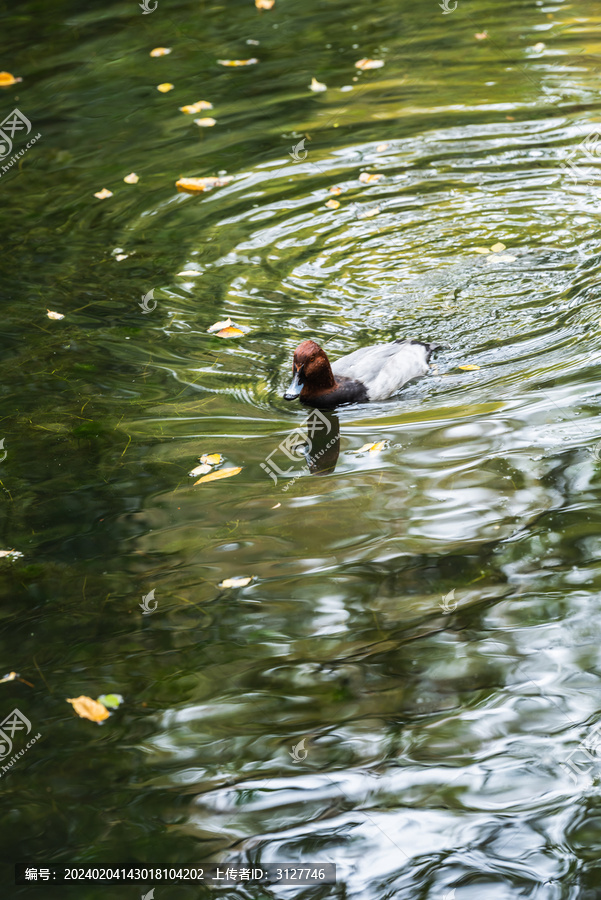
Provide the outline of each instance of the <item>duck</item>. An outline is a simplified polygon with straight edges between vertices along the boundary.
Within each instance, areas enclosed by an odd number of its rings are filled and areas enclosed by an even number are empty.
[[[439,347],[419,340],[399,339],[392,342],[377,344],[356,350],[331,364],[325,351],[313,340],[303,340],[295,350],[293,362],[293,381],[283,397],[287,401],[299,398],[301,403],[320,409],[329,409],[343,404],[372,402],[389,398],[412,379],[428,374],[430,355]]]

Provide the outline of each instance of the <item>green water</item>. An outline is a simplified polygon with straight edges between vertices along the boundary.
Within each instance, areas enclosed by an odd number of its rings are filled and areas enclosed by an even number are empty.
[[[79,866],[337,863],[337,886],[222,889],[218,896],[426,900],[506,899],[593,900],[601,896],[601,772],[593,754],[573,756],[579,774],[565,767],[571,752],[592,735],[601,710],[601,305],[601,158],[595,136],[601,125],[601,12],[591,3],[464,1],[446,16],[436,2],[277,1],[272,11],[258,11],[251,0],[220,3],[163,0],[146,16],[136,3],[24,2],[2,12],[2,68],[24,80],[0,90],[1,118],[18,108],[41,138],[0,175],[3,387],[0,402],[2,548],[24,554],[1,562],[1,670],[24,678],[0,684],[0,719],[18,709],[41,736],[1,777],[2,897],[139,898],[151,885],[14,886],[14,862]],[[441,343],[431,374],[388,402],[340,409],[326,418],[312,448],[339,434],[329,454],[310,468],[301,449],[308,410],[282,399],[298,341],[313,337],[334,358],[376,341],[408,336]],[[121,693],[125,702],[102,725],[77,717],[66,698]],[[205,453],[220,453],[234,477],[194,486],[188,473]],[[220,175],[230,183],[196,195],[176,191],[177,178]],[[156,885],[155,900],[215,896],[199,885]],[[206,329],[230,316],[244,334],[221,339]],[[214,108],[186,116],[179,107],[208,100]],[[157,610],[145,616],[139,605],[152,590]],[[253,66],[224,67],[216,61],[254,58]],[[222,580],[253,578],[246,587],[220,588]],[[361,58],[382,60],[385,66],[360,72]],[[271,462],[292,475],[270,478]],[[13,155],[30,138],[16,134]],[[355,452],[383,440],[380,451]],[[29,739],[17,732],[14,752]],[[383,175],[365,184],[361,172]],[[312,77],[328,89],[310,91]]]

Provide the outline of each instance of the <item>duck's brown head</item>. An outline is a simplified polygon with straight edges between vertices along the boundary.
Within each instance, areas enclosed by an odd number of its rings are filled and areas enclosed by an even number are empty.
[[[284,399],[291,400],[301,396],[301,400],[305,400],[324,391],[331,390],[336,384],[328,358],[323,349],[316,343],[310,340],[304,340],[296,349],[293,362],[293,380],[288,390],[284,395]]]

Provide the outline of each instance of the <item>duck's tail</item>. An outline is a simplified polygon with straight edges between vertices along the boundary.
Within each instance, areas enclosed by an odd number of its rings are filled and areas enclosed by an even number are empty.
[[[443,345],[425,342],[418,340],[408,340],[409,343],[423,346],[426,350],[426,362],[429,362],[432,354],[437,350],[442,349]],[[403,343],[403,339],[399,339],[395,342],[399,343]]]

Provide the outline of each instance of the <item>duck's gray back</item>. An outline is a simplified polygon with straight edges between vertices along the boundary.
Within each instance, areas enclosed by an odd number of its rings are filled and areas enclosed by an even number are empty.
[[[360,349],[332,363],[332,370],[335,376],[347,377],[362,382],[366,387],[370,402],[388,398],[413,378],[424,375],[429,371],[428,360],[430,348],[423,343],[406,341],[375,345]]]

